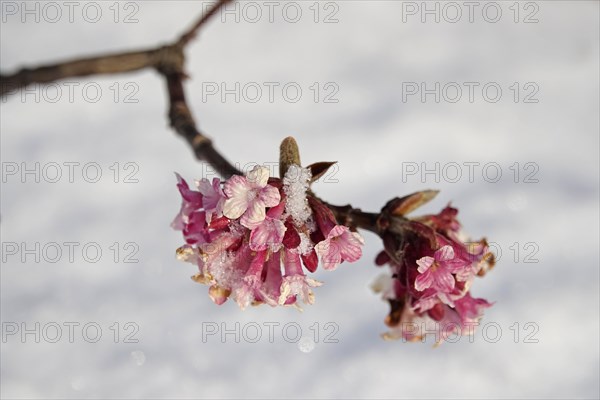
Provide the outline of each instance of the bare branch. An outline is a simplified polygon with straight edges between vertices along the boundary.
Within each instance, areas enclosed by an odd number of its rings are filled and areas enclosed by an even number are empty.
[[[364,212],[360,209],[354,208],[350,205],[340,206],[333,205],[321,200],[327,207],[331,209],[338,223],[347,226],[367,230],[376,234],[380,234],[377,222],[379,218],[379,213],[374,213]]]
[[[185,99],[183,81],[186,77],[184,69],[185,59],[184,48],[197,34],[201,27],[224,6],[234,0],[219,0],[186,32],[175,42],[164,46],[144,50],[103,55],[67,61],[35,68],[24,68],[11,75],[0,74],[0,96],[8,96],[31,84],[45,84],[68,78],[133,72],[149,68],[156,69],[166,80],[169,102],[169,117],[170,125],[178,135],[184,138],[192,149],[197,159],[208,162],[223,178],[242,173],[215,149],[210,139],[199,131]],[[379,214],[366,213],[349,205],[345,206],[334,206],[323,201],[332,211],[340,224],[368,230],[377,233],[377,219]]]
[[[180,61],[183,67],[183,60],[173,60],[169,57],[178,54],[177,50],[183,48],[197,33],[200,27],[205,23],[223,6],[233,0],[220,0],[196,22],[192,28],[173,43],[165,46],[143,50],[111,54],[107,54],[86,58],[70,60],[54,64],[32,68],[24,68],[11,75],[0,74],[0,96],[8,96],[23,88],[35,83],[44,84],[68,78],[132,72],[148,68],[162,69],[162,64],[173,64]]]
[[[182,49],[194,37],[201,26],[207,21],[225,4],[232,0],[220,0],[196,22],[192,28],[172,44],[156,48],[137,51],[104,55],[81,59],[77,59],[31,69],[24,68],[12,75],[0,75],[0,96],[8,96],[15,93],[19,89],[35,83],[43,84],[67,78],[132,72],[148,68],[154,68],[165,77],[169,96],[169,117],[171,125],[178,134],[186,139],[199,160],[204,160],[211,164],[219,174],[227,177],[241,173],[219,153],[214,148],[210,139],[199,132],[185,99],[182,81],[185,77],[184,67],[185,57]]]
[[[233,1],[234,0],[219,0],[215,5],[194,24],[192,28],[182,35],[178,41],[177,44],[184,46],[196,36],[198,31],[200,27],[216,13],[220,8]]]
[[[195,122],[187,105],[182,82],[184,76],[180,73],[174,72],[165,74],[166,79],[170,105],[169,110],[169,117],[172,128],[181,136],[185,138],[199,160],[207,161],[218,173],[224,177],[229,177],[235,174],[243,175],[239,170],[225,159],[213,146],[211,140],[198,131]]]
[[[11,75],[0,75],[0,96],[13,94],[19,89],[35,83],[44,84],[68,78],[131,72],[143,69],[156,67],[163,56],[163,48],[145,50],[123,53],[105,55],[81,59],[72,60],[30,69],[24,68]]]

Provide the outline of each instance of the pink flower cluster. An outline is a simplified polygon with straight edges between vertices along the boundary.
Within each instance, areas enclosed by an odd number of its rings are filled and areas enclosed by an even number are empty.
[[[216,304],[222,304],[231,296],[241,308],[264,303],[272,306],[283,305],[297,305],[299,300],[310,305],[315,298],[311,289],[322,284],[307,276],[304,270],[315,272],[320,261],[325,269],[333,270],[344,261],[352,262],[361,258],[363,241],[359,234],[337,223],[330,209],[308,193],[311,177],[310,169],[292,165],[282,179],[270,177],[268,167],[257,166],[245,176],[233,176],[224,182],[216,178],[210,182],[206,179],[197,182],[197,190],[191,189],[185,180],[178,175],[178,188],[183,200],[181,209],[172,224],[173,228],[182,231],[186,244],[176,251],[180,259],[198,265],[199,273],[192,277],[196,281],[210,286],[209,295]]]
[[[429,215],[410,220],[394,210],[403,207],[398,205],[407,198],[388,203],[382,212],[379,223],[385,248],[376,258],[376,265],[390,265],[392,274],[379,279],[374,285],[375,290],[383,293],[383,298],[390,303],[391,311],[386,320],[386,324],[393,329],[383,337],[393,339],[401,338],[410,341],[423,340],[427,333],[434,333],[438,344],[451,335],[471,334],[485,308],[492,306],[487,300],[471,297],[470,288],[475,277],[481,276],[493,266],[494,260],[485,240],[469,243],[463,242],[459,223],[456,218],[458,210],[447,205],[438,215]]]

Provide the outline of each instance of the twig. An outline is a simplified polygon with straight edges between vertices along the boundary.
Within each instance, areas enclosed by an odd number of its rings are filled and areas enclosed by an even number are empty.
[[[183,75],[177,72],[165,74],[167,82],[167,88],[169,96],[169,117],[172,128],[181,136],[185,138],[199,160],[206,160],[221,176],[228,177],[237,174],[244,175],[239,170],[225,159],[213,146],[211,140],[199,132],[186,102],[182,83]]]
[[[103,55],[86,58],[65,61],[55,64],[32,68],[24,68],[11,75],[0,74],[0,96],[7,96],[15,93],[19,89],[35,83],[44,84],[72,77],[81,77],[93,75],[102,75],[131,72],[149,68],[164,70],[164,65],[177,65],[183,69],[183,54],[182,50],[196,35],[199,29],[203,25],[223,6],[233,0],[219,0],[186,32],[176,41],[168,45],[144,50]],[[171,57],[177,58],[181,56],[180,60]]]
[[[19,90],[32,84],[45,84],[68,78],[133,72],[149,68],[156,69],[166,80],[169,102],[169,122],[175,132],[186,140],[192,149],[197,159],[206,161],[224,178],[243,173],[223,157],[214,147],[210,139],[199,131],[186,101],[183,84],[186,75],[184,71],[185,58],[184,48],[197,34],[200,28],[225,5],[234,0],[219,0],[187,31],[174,42],[164,46],[144,50],[103,55],[67,61],[35,68],[24,68],[11,75],[0,74],[0,96],[10,96]],[[336,206],[324,202],[333,212],[339,223],[368,230],[377,233],[377,222],[378,214],[363,212],[350,206]]]
[[[102,75],[137,71],[142,69],[155,67],[159,64],[163,57],[164,48],[105,55],[81,59],[72,60],[59,63],[30,69],[24,68],[11,75],[0,75],[0,96],[7,96],[17,92],[17,90],[33,84],[44,84],[72,77],[81,77],[93,75]]]
[[[196,36],[198,31],[200,27],[216,13],[220,8],[225,6],[228,3],[232,2],[234,0],[219,0],[219,2],[214,6],[197,21],[188,32],[184,33],[180,38],[177,43],[182,46],[184,46]]]
[[[55,64],[32,68],[24,68],[11,75],[0,74],[0,96],[9,96],[15,93],[20,89],[32,84],[45,84],[68,78],[132,72],[149,68],[156,69],[166,79],[169,98],[169,115],[170,123],[174,130],[188,142],[198,159],[206,161],[212,165],[218,173],[224,176],[228,176],[241,173],[218,152],[213,146],[210,139],[203,135],[197,128],[186,101],[182,82],[185,77],[184,67],[185,61],[184,48],[196,35],[200,27],[206,23],[220,8],[232,0],[220,0],[210,9],[185,33],[174,43],[160,47],[137,51],[103,55],[80,59],[71,60]]]

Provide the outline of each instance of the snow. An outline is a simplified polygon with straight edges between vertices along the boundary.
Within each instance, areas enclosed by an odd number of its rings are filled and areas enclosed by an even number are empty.
[[[599,2],[587,1],[536,1],[538,23],[513,23],[512,2],[495,2],[503,8],[502,21],[492,24],[481,19],[482,4],[475,9],[475,21],[450,22],[421,21],[419,13],[403,21],[402,10],[413,2],[375,1],[341,1],[319,11],[319,21],[333,13],[338,23],[315,23],[312,2],[295,2],[303,11],[300,23],[282,21],[283,4],[275,7],[275,23],[269,23],[267,7],[260,22],[212,20],[188,49],[186,93],[195,120],[219,150],[246,172],[256,165],[276,165],[280,140],[291,135],[297,139],[304,164],[329,160],[339,162],[312,189],[326,201],[376,212],[391,198],[427,189],[440,189],[440,194],[421,212],[436,213],[450,201],[460,209],[459,220],[474,239],[484,236],[502,252],[495,268],[472,285],[473,295],[494,301],[473,338],[440,345],[381,341],[388,306],[368,286],[382,272],[372,262],[382,248],[381,240],[366,232],[363,259],[330,272],[317,270],[316,304],[297,310],[264,306],[240,311],[232,300],[218,307],[207,296],[207,287],[189,280],[198,267],[177,261],[174,250],[182,244],[181,234],[168,226],[181,205],[171,172],[177,171],[186,178],[217,176],[168,128],[164,83],[154,71],[81,80],[72,103],[63,84],[63,98],[55,103],[19,94],[0,104],[0,154],[3,166],[15,165],[80,163],[70,183],[66,166],[58,183],[10,174],[0,181],[1,243],[79,243],[71,263],[65,246],[61,260],[54,263],[5,253],[0,272],[0,317],[3,329],[17,325],[19,332],[0,341],[1,398],[377,398],[588,398],[599,398],[599,121]],[[95,24],[82,21],[79,7],[76,21],[51,23],[8,15],[0,25],[0,70],[9,72],[18,67],[102,52],[145,48],[173,39],[191,23],[201,6],[197,1],[138,1],[137,23],[114,23],[113,2],[95,2],[103,8],[103,20]],[[472,82],[499,82],[504,92],[498,103],[484,101],[479,90],[475,101],[444,102],[421,102],[418,94],[403,103],[402,82]],[[239,103],[231,93],[222,102],[221,81],[230,89],[255,81],[262,89],[262,98],[253,104],[241,93]],[[522,99],[526,82],[537,82],[539,103],[515,103],[509,87],[519,81]],[[443,178],[444,165],[480,162],[471,181],[465,166],[457,183]],[[82,166],[93,161],[101,167],[103,177],[95,184],[82,179]],[[95,242],[104,250],[95,264],[82,258],[82,245]],[[282,87],[293,81],[302,87],[302,98],[294,103],[283,98]],[[498,182],[487,182],[481,167],[495,161],[504,172]],[[85,83],[99,85],[104,95],[95,104],[82,98]],[[43,339],[53,321],[62,327],[62,338],[55,344]],[[440,162],[440,174],[409,175],[408,166],[432,168]],[[538,183],[524,183],[526,162],[536,163]],[[93,326],[83,335],[86,323],[97,323],[102,329],[102,339],[92,344]],[[313,338],[316,347],[306,354],[297,345],[303,336]],[[40,322],[40,343],[29,333],[22,341],[21,328],[32,329]],[[140,367],[130,355],[138,350],[146,356]],[[279,83],[270,102],[266,82]],[[258,325],[261,336],[256,343],[249,340]],[[70,343],[67,322],[77,323]],[[518,161],[520,173],[517,183],[511,167]],[[216,82],[220,92],[210,96],[210,83]],[[134,10],[121,8],[120,19]],[[139,182],[124,182],[129,173]],[[521,19],[534,9],[521,9]],[[139,102],[123,102],[126,94]]]
[[[309,188],[311,177],[312,176],[310,170],[293,164],[288,169],[283,179],[284,191],[287,197],[285,208],[286,215],[291,216],[296,226],[300,227],[307,223],[311,217],[312,212],[308,204],[307,195],[307,191]]]

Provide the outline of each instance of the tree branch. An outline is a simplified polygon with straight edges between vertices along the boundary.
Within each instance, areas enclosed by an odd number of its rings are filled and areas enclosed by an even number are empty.
[[[167,82],[167,88],[169,96],[169,116],[171,127],[181,136],[185,138],[199,160],[203,160],[209,163],[221,176],[228,177],[237,174],[242,175],[244,174],[224,158],[213,146],[211,140],[199,132],[186,102],[184,92],[182,81],[184,76],[180,73],[174,72],[165,74]]]
[[[156,68],[164,57],[165,47],[124,53],[111,54],[81,59],[71,60],[55,64],[32,68],[24,68],[11,75],[0,75],[0,96],[6,96],[11,95],[20,89],[33,84],[45,84],[72,77],[83,77],[93,75],[104,75],[137,71],[147,68]]]
[[[184,70],[185,61],[184,48],[197,35],[200,28],[225,5],[234,0],[219,0],[187,31],[171,44],[144,50],[103,55],[71,60],[35,68],[24,68],[11,75],[0,74],[0,97],[9,96],[32,84],[45,84],[69,78],[133,72],[149,68],[155,69],[165,78],[168,93],[169,105],[168,115],[171,126],[177,134],[186,140],[198,160],[206,161],[224,178],[243,173],[221,155],[214,147],[210,139],[199,131],[186,101],[183,85],[183,81],[186,77]],[[323,202],[332,210],[339,223],[368,230],[377,233],[377,224],[378,214],[363,212],[350,206],[336,206]]]
[[[184,46],[196,36],[201,26],[215,14],[219,9],[223,7],[228,3],[232,2],[234,0],[219,0],[219,2],[214,6],[197,21],[186,33],[182,34],[177,43],[179,46]]]

